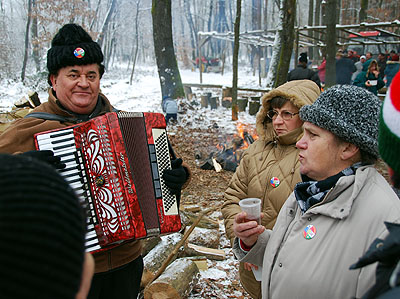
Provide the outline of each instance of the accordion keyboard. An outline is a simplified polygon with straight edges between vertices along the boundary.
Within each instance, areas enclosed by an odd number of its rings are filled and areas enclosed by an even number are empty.
[[[45,135],[39,135],[37,139],[40,150],[52,150],[55,156],[61,157],[61,161],[67,165],[64,169],[59,170],[60,173],[69,184],[73,188],[79,199],[84,205],[88,214],[86,240],[86,251],[90,252],[101,248],[95,230],[96,219],[93,204],[88,193],[89,188],[88,181],[83,169],[84,166],[81,151],[76,149],[74,139],[73,129],[69,129],[61,132],[56,132]]]

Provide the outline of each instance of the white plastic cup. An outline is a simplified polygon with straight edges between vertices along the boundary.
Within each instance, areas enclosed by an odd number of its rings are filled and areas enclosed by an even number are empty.
[[[247,216],[246,219],[250,221],[257,221],[258,224],[261,224],[260,213],[261,215],[261,200],[258,198],[246,198],[239,201],[239,204],[242,210],[242,211],[246,212]]]
[[[254,267],[252,267],[252,271],[256,280],[258,281],[262,281],[262,267],[258,267],[257,271]]]

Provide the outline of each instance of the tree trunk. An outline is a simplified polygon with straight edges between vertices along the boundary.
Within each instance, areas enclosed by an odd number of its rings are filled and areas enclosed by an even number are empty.
[[[24,81],[25,77],[26,68],[28,56],[29,44],[29,31],[31,19],[32,11],[32,0],[28,0],[28,10],[26,27],[25,36],[25,46],[23,62],[22,67],[21,76],[21,80]]]
[[[359,21],[360,23],[368,21],[367,20],[367,16],[368,4],[368,0],[361,0],[360,6],[359,17]]]
[[[117,0],[112,0],[111,3],[111,4],[103,23],[102,26],[100,33],[97,39],[98,44],[101,46],[102,46],[104,38],[107,32],[108,26],[116,6],[117,2]]]
[[[325,84],[326,88],[330,87],[336,84],[336,58],[335,60],[336,52],[336,39],[337,41],[336,34],[336,0],[327,0],[326,9],[327,12],[326,17],[327,30],[326,31],[326,43],[327,47],[326,60],[327,60],[326,67],[326,77]]]
[[[189,259],[183,258],[174,261],[166,270],[163,274],[152,283],[145,288],[144,293],[144,298],[148,299],[175,298],[173,299],[187,298],[193,287],[197,284],[198,280],[198,276],[199,270],[195,262]]]
[[[313,26],[314,18],[314,0],[309,0],[309,4],[308,19],[308,24],[309,26]],[[310,47],[308,53],[309,51],[309,55],[310,59],[314,59],[314,55],[313,51],[314,47]],[[308,35],[312,37],[314,36],[314,34],[313,30],[309,30]],[[310,41],[312,43],[314,42],[312,38]]]
[[[139,41],[138,28],[139,18],[140,0],[137,0],[136,3],[135,25],[135,38],[134,42],[135,42],[134,48],[134,52],[132,64],[132,68],[129,84],[132,85],[133,76],[135,68],[138,52],[139,47],[138,45]]]
[[[267,86],[272,87],[272,86],[276,87],[286,82],[289,68],[290,60],[293,51],[294,35],[294,26],[296,15],[296,0],[282,0],[279,13],[280,17],[279,25],[276,34],[274,44],[274,48],[267,80]]]
[[[240,42],[239,44],[240,32],[241,7],[241,0],[236,0],[237,2],[237,8],[235,21],[234,28],[234,40],[233,63],[233,71],[232,94],[232,119],[233,121],[238,120],[238,113],[237,98],[238,76],[238,60],[239,50]]]
[[[180,97],[184,97],[184,91],[177,63],[174,50],[172,31],[171,0],[166,0],[160,1],[156,0],[152,0],[152,8],[153,30],[154,45],[157,64],[161,87],[162,95],[167,95],[174,99]]]
[[[198,45],[198,39],[197,41],[198,36],[197,31],[194,25],[191,12],[190,9],[190,4],[189,0],[184,0],[184,9],[185,17],[189,25],[190,31],[190,37],[192,49],[192,60],[195,60],[198,55],[197,51]]]
[[[35,63],[37,73],[38,72],[40,72],[40,55],[38,42],[38,23],[36,7],[36,1],[32,0],[32,11],[34,11],[33,15],[32,16],[32,23],[31,32],[32,38],[31,36],[32,52],[32,56]]]

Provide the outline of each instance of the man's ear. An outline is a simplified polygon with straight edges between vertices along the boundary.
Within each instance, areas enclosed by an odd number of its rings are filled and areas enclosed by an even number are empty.
[[[53,74],[52,75],[51,73],[49,78],[52,84],[52,88],[55,92],[56,89],[56,86],[57,76]]]
[[[340,156],[342,160],[348,160],[353,159],[351,160],[359,161],[361,157],[359,147],[353,144],[348,142],[344,142],[342,145],[341,155]]]

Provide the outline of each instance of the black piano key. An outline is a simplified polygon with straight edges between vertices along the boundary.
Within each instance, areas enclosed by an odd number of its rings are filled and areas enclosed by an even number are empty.
[[[70,137],[70,138],[61,139],[59,140],[55,140],[51,141],[52,144],[56,144],[65,142],[70,141],[75,141],[75,138],[74,137]]]
[[[57,151],[58,150],[67,148],[72,147],[76,146],[75,145],[75,143],[71,143],[73,144],[68,144],[60,146],[57,146],[53,148],[53,151]]]
[[[63,132],[55,133],[50,135],[50,138],[55,138],[67,135],[70,135],[71,133],[71,131],[65,131],[67,132],[61,131]]]

